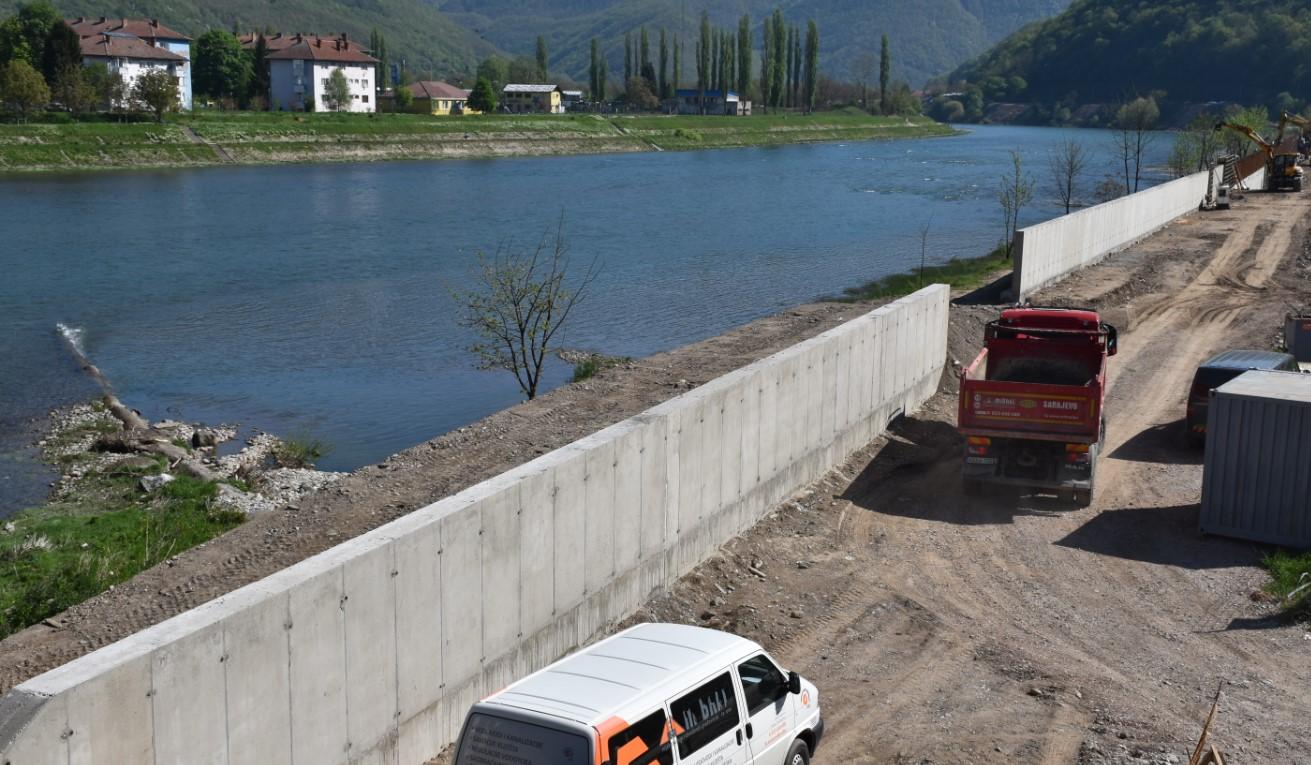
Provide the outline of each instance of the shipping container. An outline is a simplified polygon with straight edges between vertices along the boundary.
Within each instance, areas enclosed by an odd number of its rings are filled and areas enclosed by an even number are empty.
[[[1285,331],[1285,345],[1288,352],[1295,356],[1298,362],[1304,365],[1311,364],[1311,313],[1301,315],[1289,316]]]
[[[1248,371],[1213,391],[1209,405],[1200,526],[1202,533],[1234,537],[1296,548],[1311,548],[1311,375],[1276,371]]]

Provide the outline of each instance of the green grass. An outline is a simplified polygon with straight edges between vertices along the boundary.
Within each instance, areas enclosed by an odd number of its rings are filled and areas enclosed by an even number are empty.
[[[953,129],[924,118],[876,117],[856,111],[756,115],[742,118],[705,116],[481,115],[436,117],[408,114],[362,114],[202,111],[168,116],[165,124],[103,121],[70,122],[65,114],[38,124],[0,124],[0,172],[17,171],[213,165],[221,162],[209,146],[191,141],[183,129],[188,127],[201,139],[226,149],[238,162],[251,163],[555,154],[650,150],[652,146],[675,150],[953,135]]]
[[[142,123],[79,122],[66,124],[0,124],[0,170],[44,169],[70,167],[88,168],[129,166],[137,163],[190,165],[213,162],[214,158],[210,148],[189,142],[178,125]]]
[[[627,134],[649,141],[665,149],[688,149],[745,146],[756,146],[828,141],[846,141],[943,136],[956,134],[953,129],[921,117],[877,117],[858,111],[835,111],[805,115],[797,113],[754,114],[748,117],[699,116],[693,115],[612,117],[612,122]]]
[[[571,382],[577,383],[588,379],[594,376],[601,368],[601,363],[599,359],[593,357],[584,360],[574,365]]]
[[[75,496],[22,512],[10,519],[15,530],[0,536],[0,638],[43,620],[93,596],[178,553],[211,539],[243,521],[242,514],[212,507],[217,485],[181,476],[151,495],[137,488],[141,475],[160,472],[162,461],[151,467],[96,473],[83,480]]]
[[[1281,550],[1264,559],[1263,564],[1271,575],[1271,581],[1266,590],[1284,601],[1285,611],[1289,616],[1298,619],[1311,620],[1311,552],[1296,554]],[[1298,593],[1289,599],[1294,592]]]
[[[837,302],[854,302],[905,296],[933,283],[945,283],[956,289],[972,289],[986,284],[994,278],[998,272],[1012,267],[1012,262],[999,247],[988,255],[977,258],[953,259],[943,264],[926,266],[922,274],[918,270],[886,276],[860,286],[846,289],[842,296],[830,298]]]
[[[314,461],[325,455],[331,449],[323,441],[306,436],[283,439],[278,442],[273,451],[274,458],[280,466],[290,468],[312,468]]]

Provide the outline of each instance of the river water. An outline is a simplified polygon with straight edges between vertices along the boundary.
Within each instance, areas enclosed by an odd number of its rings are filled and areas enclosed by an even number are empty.
[[[649,154],[373,164],[298,165],[0,178],[0,358],[0,515],[40,501],[51,476],[28,449],[41,414],[96,393],[65,348],[55,327],[67,326],[125,401],[151,418],[235,423],[283,435],[315,437],[332,445],[320,468],[351,470],[517,402],[521,397],[509,373],[475,371],[448,291],[467,285],[478,251],[531,247],[563,217],[570,256],[577,267],[596,262],[602,270],[570,324],[567,346],[640,357],[708,337],[745,322],[919,263],[919,227],[930,225],[929,260],[981,255],[1001,238],[996,189],[1016,148],[1039,185],[1038,199],[1022,215],[1022,225],[1058,215],[1046,157],[1067,136],[1082,142],[1091,153],[1085,186],[1114,171],[1109,132],[979,126],[953,138]],[[1149,158],[1159,168],[1171,142],[1163,136]],[[556,362],[546,383],[560,385],[571,370]]]

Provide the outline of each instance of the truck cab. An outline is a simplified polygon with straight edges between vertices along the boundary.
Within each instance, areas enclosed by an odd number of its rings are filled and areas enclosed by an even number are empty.
[[[1105,420],[1103,413],[1107,358],[1116,354],[1119,333],[1091,310],[1024,306],[1007,309],[985,328],[985,349],[962,371],[958,415],[958,429],[966,438],[963,475],[966,493],[976,493],[985,484],[1003,484],[1052,491],[1083,506],[1092,503],[1097,459],[1102,445]]]

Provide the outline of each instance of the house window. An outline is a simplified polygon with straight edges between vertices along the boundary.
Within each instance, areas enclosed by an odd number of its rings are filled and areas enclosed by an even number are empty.
[[[368,103],[369,101],[369,96],[366,94],[361,96],[362,102],[364,103]]]

